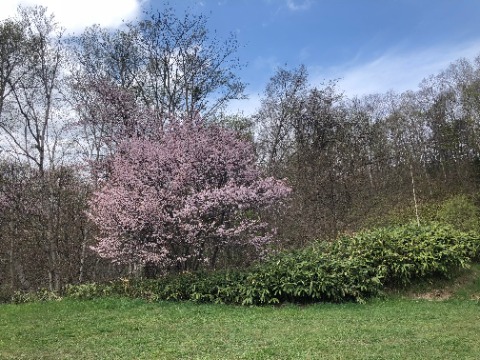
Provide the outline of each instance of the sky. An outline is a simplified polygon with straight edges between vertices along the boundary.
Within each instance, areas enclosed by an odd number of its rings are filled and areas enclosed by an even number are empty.
[[[240,111],[247,115],[252,114],[258,107],[266,85],[279,67],[293,69],[302,64],[306,66],[310,76],[310,85],[319,86],[327,80],[338,79],[338,89],[349,96],[396,91],[415,90],[423,78],[437,73],[459,58],[473,59],[480,54],[480,1],[476,0],[175,0],[170,0],[170,5],[176,9],[180,15],[185,11],[207,15],[209,30],[221,39],[233,31],[241,45],[236,55],[245,66],[238,74],[247,85],[246,92],[250,99],[232,103],[228,109],[233,112]],[[13,15],[18,4],[42,4],[54,13],[58,21],[69,32],[81,32],[84,27],[95,23],[112,28],[121,26],[123,20],[132,20],[140,15],[142,7],[162,8],[166,2],[160,0],[0,0],[0,20]]]

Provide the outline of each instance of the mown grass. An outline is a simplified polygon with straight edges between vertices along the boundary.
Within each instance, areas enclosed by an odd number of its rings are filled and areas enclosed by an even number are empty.
[[[402,299],[375,301],[364,304],[321,304],[301,307],[293,305],[277,307],[242,307],[169,302],[149,303],[137,300],[107,298],[89,301],[64,300],[57,302],[0,305],[0,359],[7,359],[476,359],[480,358],[480,303],[474,300],[427,301]]]

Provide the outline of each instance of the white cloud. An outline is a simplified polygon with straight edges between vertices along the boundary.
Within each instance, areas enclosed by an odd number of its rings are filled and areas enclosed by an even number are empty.
[[[448,46],[443,46],[428,48],[418,51],[407,51],[400,49],[393,49],[367,62],[359,63],[357,59],[351,63],[321,71],[317,70],[312,72],[314,83],[320,83],[325,79],[341,78],[339,82],[339,89],[344,91],[348,96],[378,93],[384,93],[390,90],[398,91],[415,90],[423,79],[429,76],[434,75],[447,68],[449,64],[460,58],[472,59],[480,53],[480,41]]]
[[[248,99],[238,100],[233,100],[228,103],[226,110],[226,114],[242,114],[245,116],[250,116],[254,114],[259,110],[261,103],[261,95],[258,93],[253,92],[253,93],[248,94]]]
[[[367,62],[362,62],[360,54],[346,64],[329,68],[309,67],[310,76],[310,83],[314,85],[324,84],[326,80],[339,79],[338,90],[344,91],[347,96],[359,96],[378,93],[385,93],[390,90],[400,92],[408,90],[416,90],[421,81],[431,75],[435,75],[444,70],[452,63],[461,58],[465,58],[471,60],[480,54],[480,40],[451,46],[441,46],[428,48],[418,51],[406,50],[402,48],[395,48]],[[267,81],[256,85],[256,89],[250,87],[249,100],[239,100],[230,102],[227,108],[228,113],[242,112],[246,116],[254,114],[260,108],[263,89]],[[259,72],[266,72],[272,75],[276,70],[281,65],[275,57],[257,57],[252,65]]]
[[[18,5],[26,6],[39,5],[47,7],[49,12],[53,13],[58,23],[69,32],[75,31],[80,32],[87,26],[98,24],[105,27],[114,28],[120,26],[123,20],[128,20],[132,19],[138,15],[142,4],[145,0],[0,0],[0,20],[14,16]]]
[[[293,11],[308,10],[313,2],[310,0],[299,1],[297,0],[287,0],[286,2],[289,10]]]

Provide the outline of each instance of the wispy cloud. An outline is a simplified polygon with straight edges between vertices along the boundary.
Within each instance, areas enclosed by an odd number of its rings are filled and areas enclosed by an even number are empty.
[[[326,69],[314,69],[312,75],[314,83],[320,83],[325,79],[339,78],[339,88],[349,96],[382,93],[392,90],[396,91],[415,90],[423,79],[429,76],[434,75],[443,70],[451,63],[460,58],[472,59],[480,53],[480,40],[451,46],[438,46],[415,51],[405,51],[401,49],[393,49],[367,62],[361,62],[357,59],[351,63]]]
[[[310,0],[305,0],[301,1],[297,0],[287,0],[286,3],[289,10],[294,11],[299,11],[308,10],[310,7],[312,3],[312,1]]]
[[[262,97],[259,92],[252,92],[248,95],[248,99],[240,100],[234,100],[229,102],[226,109],[226,114],[241,114],[245,116],[250,116],[256,113],[260,109],[261,101]]]
[[[444,70],[452,63],[461,58],[473,59],[480,54],[480,40],[451,46],[447,45],[427,48],[415,51],[411,50],[406,50],[401,47],[394,48],[368,61],[362,61],[362,55],[357,56],[348,63],[333,67],[325,68],[310,66],[309,71],[311,76],[309,81],[313,85],[320,85],[329,80],[339,79],[338,89],[351,97],[356,95],[360,96],[377,93],[385,93],[390,90],[399,92],[417,89],[421,81],[431,75],[435,75]],[[255,113],[260,107],[264,87],[268,78],[262,83],[256,83],[246,88],[250,99],[234,101],[229,104],[226,112],[233,113],[240,112],[247,116]],[[261,70],[273,74],[276,70],[281,65],[275,57],[257,57],[253,64],[257,71]]]
[[[258,56],[253,60],[252,65],[255,70],[255,71],[262,72],[272,72],[280,67],[281,63],[279,61],[276,56]]]
[[[60,25],[70,32],[74,31],[78,32],[83,30],[87,26],[95,24],[99,24],[105,27],[115,28],[121,25],[123,20],[128,20],[132,19],[138,15],[142,4],[149,0],[51,0],[0,0],[0,19],[4,19],[15,15],[17,6],[21,5],[25,6],[40,5],[47,7],[49,11],[54,14],[56,19]]]

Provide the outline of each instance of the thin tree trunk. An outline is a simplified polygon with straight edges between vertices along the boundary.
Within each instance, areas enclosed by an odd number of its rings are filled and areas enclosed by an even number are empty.
[[[82,283],[84,278],[84,266],[86,254],[86,247],[88,232],[88,230],[81,229],[82,235],[82,240],[80,257],[79,274],[79,275],[78,279],[79,283]]]
[[[26,278],[23,266],[19,260],[15,256],[15,250],[14,252],[15,244],[15,239],[18,239],[18,229],[16,224],[14,230],[15,238],[11,239],[9,252],[10,262],[11,281],[12,289],[15,289],[16,278],[18,278],[22,290],[30,290],[30,283]]]
[[[411,163],[410,164],[410,173],[412,186],[412,190],[414,203],[415,212],[417,224],[417,226],[420,226],[420,221],[418,209],[418,205],[417,200],[415,183],[413,171],[413,167]]]

